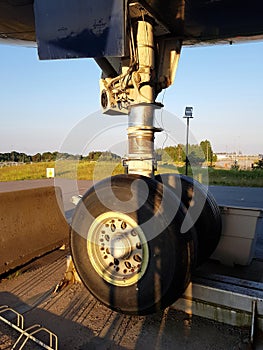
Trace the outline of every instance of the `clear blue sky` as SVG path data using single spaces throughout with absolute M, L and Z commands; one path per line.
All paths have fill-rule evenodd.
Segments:
M 164 94 L 160 94 L 159 101 L 164 98 L 165 109 L 177 117 L 175 123 L 171 114 L 166 122 L 165 112 L 162 117 L 165 126 L 176 135 L 175 139 L 179 141 L 185 140 L 185 122 L 182 118 L 186 106 L 194 106 L 194 119 L 189 122 L 193 136 L 189 140 L 193 143 L 207 139 L 211 141 L 214 152 L 239 151 L 245 154 L 263 153 L 263 67 L 263 42 L 245 44 L 235 44 L 231 46 L 219 46 L 183 48 L 175 82 Z M 99 110 L 99 82 L 100 71 L 94 61 L 90 59 L 39 62 L 36 49 L 4 45 L 0 45 L 1 66 L 0 71 L 1 82 L 0 105 L 1 127 L 0 152 L 8 152 L 14 150 L 31 154 L 39 152 L 60 150 L 63 141 L 75 126 L 84 118 Z M 86 141 L 101 128 L 106 127 L 102 117 L 98 113 L 90 119 L 90 128 Z M 124 136 L 119 131 L 114 134 L 114 130 L 107 136 L 117 142 L 126 138 L 124 129 Z M 75 152 L 73 145 L 68 151 Z M 109 118 L 106 123 L 108 127 L 111 121 Z M 101 144 L 102 148 L 107 148 L 107 146 Z M 123 122 L 127 123 L 124 116 Z

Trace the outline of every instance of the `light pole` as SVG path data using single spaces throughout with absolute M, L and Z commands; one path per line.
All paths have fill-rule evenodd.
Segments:
M 185 110 L 185 114 L 183 118 L 186 118 L 187 120 L 187 124 L 186 141 L 186 160 L 185 175 L 188 175 L 188 161 L 189 163 L 188 156 L 188 147 L 189 131 L 189 119 L 192 118 L 193 118 L 193 107 L 186 107 Z

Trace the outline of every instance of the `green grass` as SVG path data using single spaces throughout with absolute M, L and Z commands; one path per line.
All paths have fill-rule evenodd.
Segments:
M 263 170 L 257 169 L 259 170 L 227 170 L 215 169 L 211 168 L 209 171 L 209 183 L 212 185 L 238 186 L 245 187 L 263 187 Z
M 205 169 L 201 168 L 197 168 L 193 169 L 194 178 L 203 183 L 211 185 L 231 186 L 250 187 L 263 187 L 263 170 L 257 169 L 259 170 L 233 170 L 217 169 L 208 167 L 210 168 Z M 185 174 L 185 167 L 180 167 L 177 171 L 181 174 Z M 188 173 L 189 176 L 193 176 L 191 167 Z
M 23 164 L 21 165 L 4 167 L 0 168 L 0 180 L 1 182 L 6 181 L 29 180 L 30 180 L 46 178 L 46 168 L 53 168 L 55 163 L 55 162 L 44 162 L 42 163 Z
M 27 180 L 42 179 L 46 178 L 46 168 L 51 168 L 55 167 L 56 177 L 83 180 L 100 180 L 104 178 L 118 174 L 124 173 L 121 163 L 106 161 L 102 162 L 80 161 L 70 161 L 49 162 L 26 164 L 15 166 L 0 168 L 0 181 L 8 181 Z M 208 183 L 212 185 L 241 186 L 258 187 L 263 187 L 263 170 L 258 169 L 253 171 L 237 170 L 226 170 L 211 168 L 205 169 L 199 168 L 189 169 L 189 173 L 190 177 L 193 171 L 195 178 L 201 182 Z M 160 164 L 157 173 L 185 173 L 185 167 L 181 166 L 176 167 L 174 164 Z
M 121 164 L 116 162 L 99 162 L 77 161 L 65 161 L 61 161 L 53 162 L 44 162 L 4 167 L 0 168 L 0 181 L 10 181 L 27 180 L 42 179 L 46 178 L 46 168 L 55 168 L 55 176 L 62 178 L 84 180 L 100 180 L 108 176 L 119 174 L 124 172 Z

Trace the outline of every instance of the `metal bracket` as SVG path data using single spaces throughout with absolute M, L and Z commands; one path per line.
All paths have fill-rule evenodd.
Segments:
M 147 9 L 143 6 L 142 6 L 141 2 L 135 1 L 136 2 L 131 2 L 129 5 L 129 13 L 131 17 L 132 18 L 136 18 L 145 17 L 147 16 L 153 19 L 155 23 L 154 27 L 154 31 L 156 36 L 160 36 L 170 34 L 170 32 L 168 28 L 160 21 L 156 18 L 156 15 L 151 12 L 150 9 Z

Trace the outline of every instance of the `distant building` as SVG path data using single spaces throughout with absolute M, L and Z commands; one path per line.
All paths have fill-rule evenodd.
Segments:
M 231 169 L 233 165 L 238 165 L 239 169 L 242 170 L 242 169 L 246 170 L 251 169 L 251 164 L 258 160 L 260 156 L 256 155 L 244 155 L 239 153 L 231 152 L 233 153 L 222 152 L 218 152 L 217 154 L 216 152 L 217 160 L 217 161 L 215 165 L 217 168 Z

